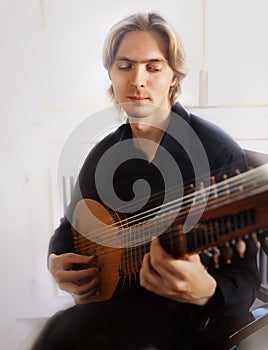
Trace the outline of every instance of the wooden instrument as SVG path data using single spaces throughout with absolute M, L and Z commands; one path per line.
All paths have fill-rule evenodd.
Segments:
M 163 231 L 166 224 L 176 209 L 176 203 L 181 203 L 181 198 L 178 202 L 174 201 L 159 215 L 154 216 L 153 210 L 127 219 L 115 211 L 111 211 L 92 199 L 85 199 L 78 202 L 73 213 L 72 229 L 74 241 L 75 252 L 84 255 L 92 255 L 96 257 L 94 264 L 98 267 L 101 275 L 100 295 L 91 297 L 91 301 L 100 301 L 112 298 L 120 280 L 124 279 L 128 276 L 136 276 L 139 272 L 144 254 L 149 251 L 152 236 L 159 236 L 164 249 L 176 258 L 181 258 L 186 254 L 198 253 L 210 250 L 215 253 L 215 268 L 219 268 L 217 246 L 222 246 L 225 253 L 226 264 L 231 263 L 232 250 L 229 242 L 234 243 L 242 258 L 245 250 L 245 239 L 254 232 L 268 227 L 268 163 L 261 166 L 217 183 L 212 182 L 209 187 L 196 190 L 195 194 L 188 194 L 184 200 L 184 204 L 176 214 L 175 220 Z M 208 196 L 203 212 L 197 224 L 188 232 L 184 234 L 184 223 L 190 209 L 191 204 L 195 199 L 197 211 L 202 202 L 204 190 Z M 252 239 L 257 240 L 255 235 Z

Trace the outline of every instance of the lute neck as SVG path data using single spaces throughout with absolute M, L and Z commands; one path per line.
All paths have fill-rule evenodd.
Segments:
M 263 227 L 268 224 L 268 218 L 262 214 L 260 207 L 264 205 L 268 202 L 268 182 L 267 178 L 268 164 L 265 165 L 221 182 L 217 184 L 213 184 L 208 188 L 196 191 L 195 196 L 191 195 L 185 198 L 184 203 L 174 221 L 174 212 L 176 203 L 174 201 L 164 209 L 164 213 L 151 218 L 145 222 L 140 222 L 126 228 L 121 228 L 120 232 L 123 242 L 124 252 L 122 266 L 127 273 L 136 272 L 140 270 L 143 257 L 150 249 L 150 242 L 153 236 L 159 236 L 164 249 L 169 253 L 176 258 L 180 258 L 188 254 L 197 253 L 210 248 L 241 237 L 246 234 Z M 198 205 L 202 200 L 204 191 L 209 191 L 208 198 L 204 211 L 198 223 L 188 232 L 184 232 L 184 225 L 185 219 L 190 211 L 190 207 L 189 203 L 194 204 L 198 209 Z

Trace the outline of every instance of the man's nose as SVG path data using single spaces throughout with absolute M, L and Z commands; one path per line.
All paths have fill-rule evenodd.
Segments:
M 145 87 L 146 85 L 146 73 L 143 67 L 141 66 L 137 67 L 136 66 L 134 70 L 133 68 L 131 79 L 130 82 L 131 86 L 138 88 Z

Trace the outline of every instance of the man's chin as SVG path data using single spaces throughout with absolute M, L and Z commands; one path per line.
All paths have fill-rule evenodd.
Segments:
M 142 103 L 138 102 L 128 102 L 130 103 L 125 103 L 121 104 L 121 106 L 129 117 L 136 118 L 143 118 L 147 117 L 153 113 L 158 107 L 152 104 L 147 103 L 143 102 Z

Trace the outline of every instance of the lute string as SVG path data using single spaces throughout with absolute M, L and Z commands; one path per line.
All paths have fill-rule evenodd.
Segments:
M 140 219 L 139 218 L 135 218 L 135 220 L 132 220 L 132 222 L 126 220 L 126 224 L 130 225 L 129 224 L 129 223 L 134 224 L 139 221 L 136 221 Z M 106 227 L 104 230 L 102 229 L 98 232 L 98 231 L 97 229 L 98 234 L 103 233 L 101 234 L 105 234 L 105 230 L 107 233 Z M 108 232 L 109 232 L 111 227 L 113 226 L 116 227 L 114 226 L 119 227 L 117 226 L 118 224 L 116 223 L 114 224 L 110 226 L 109 225 Z M 122 228 L 124 225 L 123 226 L 121 222 L 120 224 Z M 254 178 L 255 180 L 257 179 L 255 178 Z M 246 184 L 249 185 L 249 183 Z M 143 213 L 142 213 L 143 215 L 145 214 Z M 147 216 L 148 218 L 148 213 Z M 89 236 L 88 238 L 90 238 Z M 240 186 L 240 183 L 239 184 Z M 101 231 L 103 232 L 100 232 Z
M 249 177 L 247 173 L 243 173 L 224 181 L 217 184 L 211 186 L 201 191 L 201 197 L 204 190 L 209 192 L 213 191 L 213 187 L 217 188 L 218 196 L 221 201 L 221 193 L 226 193 L 226 186 L 228 180 L 228 191 L 232 192 L 235 187 L 236 191 L 238 187 L 241 192 L 241 183 L 246 183 L 246 187 L 253 184 L 248 180 L 252 179 L 256 182 L 258 179 L 255 174 L 250 174 Z M 141 225 L 140 220 L 146 218 L 151 218 L 155 213 L 155 208 L 149 211 L 136 215 L 119 223 L 121 228 L 129 228 L 130 223 L 133 231 L 133 227 L 138 224 Z M 105 235 L 106 239 L 107 237 L 106 233 L 107 231 L 109 236 L 111 227 L 118 228 L 118 223 L 114 223 L 107 228 L 94 231 L 94 232 L 87 236 L 88 239 L 91 234 Z M 176 209 L 176 201 L 175 199 L 174 204 L 168 203 L 166 208 L 162 209 L 163 214 L 168 210 L 168 211 Z M 192 202 L 193 194 L 189 194 L 187 202 Z M 180 215 L 184 215 L 188 211 L 188 207 L 184 211 L 180 212 Z M 242 182 L 237 179 L 237 177 L 242 177 Z M 113 243 L 107 239 L 106 242 L 108 243 Z M 247 175 L 248 179 L 245 179 L 245 174 Z M 112 233 L 110 237 L 114 236 Z M 157 209 L 161 208 L 160 205 Z M 213 203 L 215 205 L 215 199 Z M 157 216 L 158 218 L 162 216 Z M 181 202 L 181 199 L 178 201 Z

